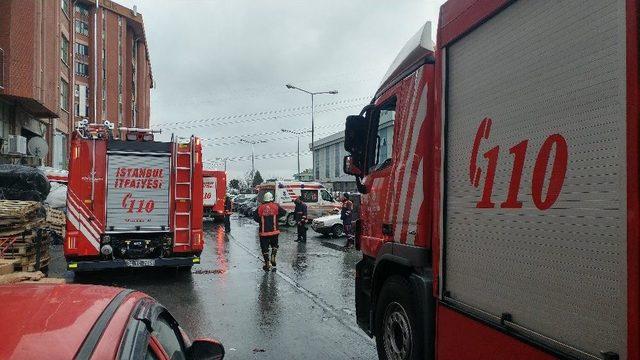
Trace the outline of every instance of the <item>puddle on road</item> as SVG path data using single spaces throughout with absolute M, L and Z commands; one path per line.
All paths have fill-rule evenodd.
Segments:
M 348 252 L 348 249 L 345 249 L 343 245 L 339 245 L 334 243 L 324 241 L 320 243 L 322 244 L 321 245 L 332 249 L 335 250 L 343 252 Z
M 200 275 L 203 274 L 221 274 L 225 273 L 225 270 L 223 269 L 202 270 L 200 270 L 200 269 L 192 272 L 194 274 Z

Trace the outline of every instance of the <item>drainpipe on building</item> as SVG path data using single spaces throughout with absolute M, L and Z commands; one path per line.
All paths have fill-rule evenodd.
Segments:
M 99 8 L 99 0 L 96 0 L 96 6 L 94 16 L 94 117 L 93 122 L 97 124 L 97 80 L 98 62 L 97 47 L 98 49 L 97 40 L 97 16 Z M 96 141 L 93 141 L 92 152 L 92 160 L 91 183 L 91 209 L 95 208 L 94 207 L 95 185 L 95 161 Z

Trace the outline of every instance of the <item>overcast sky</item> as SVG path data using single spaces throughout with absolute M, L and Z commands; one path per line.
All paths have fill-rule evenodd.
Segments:
M 310 96 L 284 87 L 287 82 L 312 91 L 339 90 L 339 95 L 316 96 L 316 140 L 343 130 L 345 116 L 358 112 L 369 102 L 386 70 L 406 41 L 428 20 L 436 23 L 441 0 L 366 1 L 362 0 L 297 1 L 219 0 L 115 0 L 130 8 L 135 4 L 144 18 L 155 84 L 151 92 L 151 125 L 163 127 L 163 137 L 175 133 L 181 136 L 195 134 L 203 138 L 205 161 L 214 162 L 221 158 L 230 158 L 227 164 L 228 178 L 240 177 L 251 168 L 251 145 L 243 143 L 239 139 L 265 141 L 255 145 L 256 167 L 265 178 L 276 177 L 291 178 L 296 171 L 296 135 L 281 133 L 279 129 L 310 130 Z M 308 148 L 310 136 L 301 138 L 301 169 L 311 168 L 311 157 Z M 205 168 L 217 168 L 215 163 L 206 163 Z

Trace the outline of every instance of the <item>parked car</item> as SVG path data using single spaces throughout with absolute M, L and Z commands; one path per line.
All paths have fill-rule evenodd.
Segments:
M 22 284 L 0 286 L 0 296 L 2 303 L 0 310 L 0 336 L 3 340 L 0 349 L 0 359 L 149 359 L 223 359 L 225 350 L 219 342 L 209 339 L 191 340 L 167 310 L 152 298 L 141 292 L 121 288 L 91 285 L 65 284 Z
M 255 197 L 255 194 L 239 194 L 233 199 L 232 206 L 232 210 L 237 212 L 239 211 L 242 204 L 249 200 L 253 197 Z
M 243 204 L 242 208 L 242 212 L 245 216 L 252 217 L 254 212 L 257 209 L 258 203 L 256 196 L 248 201 Z
M 331 235 L 335 237 L 340 237 L 344 235 L 344 230 L 342 222 L 340 218 L 340 214 L 332 214 L 334 215 L 329 215 L 318 218 L 312 221 L 311 228 L 316 232 L 326 236 Z

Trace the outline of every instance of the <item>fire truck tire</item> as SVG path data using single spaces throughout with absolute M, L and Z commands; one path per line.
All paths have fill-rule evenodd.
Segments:
M 286 225 L 290 227 L 292 227 L 296 226 L 296 222 L 294 216 L 294 214 L 290 213 L 286 218 Z
M 419 316 L 414 302 L 410 300 L 417 298 L 412 294 L 414 290 L 408 280 L 400 276 L 392 276 L 386 280 L 378 298 L 375 317 L 376 321 L 375 328 L 375 335 L 378 355 L 380 360 L 393 360 L 397 359 L 410 360 L 423 359 L 423 327 L 422 320 Z

